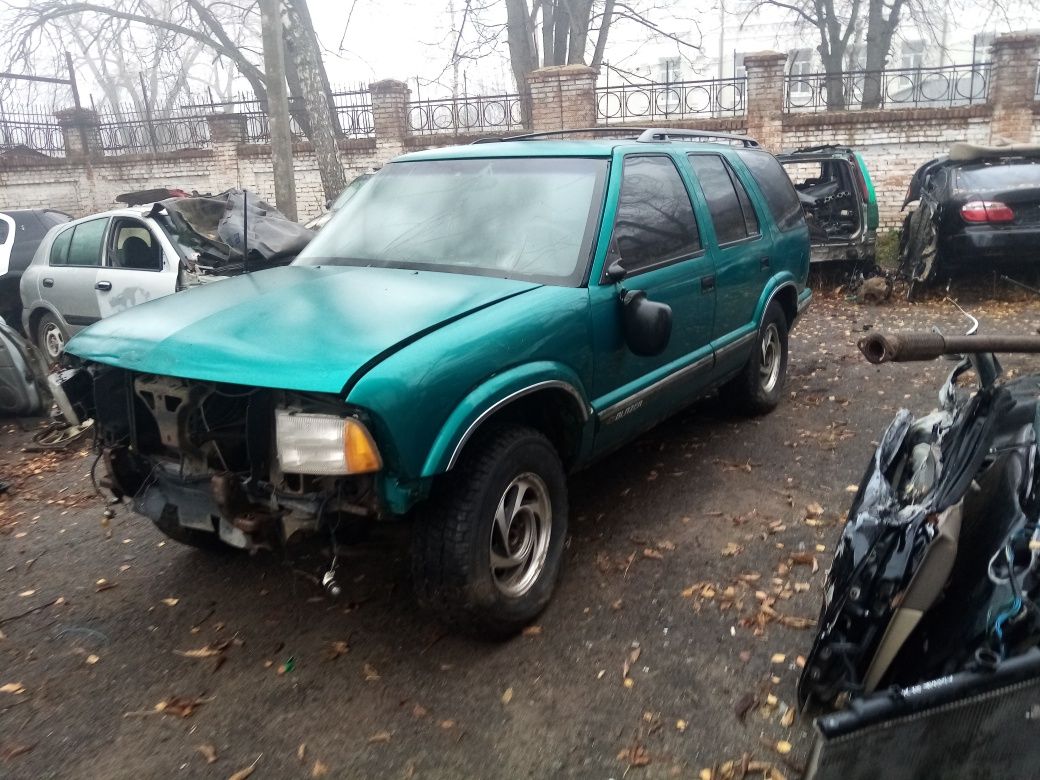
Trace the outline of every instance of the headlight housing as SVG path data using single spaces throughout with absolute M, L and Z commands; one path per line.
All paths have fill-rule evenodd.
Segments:
M 281 470 L 286 473 L 324 476 L 361 474 L 374 472 L 382 469 L 382 461 L 377 448 L 369 432 L 361 422 L 354 418 L 344 418 L 333 415 L 296 412 L 284 408 L 275 411 L 276 447 Z

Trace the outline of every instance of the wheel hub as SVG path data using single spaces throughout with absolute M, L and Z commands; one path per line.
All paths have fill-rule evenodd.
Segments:
M 497 505 L 490 541 L 490 562 L 492 577 L 499 590 L 505 595 L 516 598 L 523 595 L 534 585 L 543 572 L 548 551 L 552 523 L 551 506 L 546 485 L 540 477 L 532 473 L 524 473 L 512 480 L 503 493 Z
M 779 380 L 781 369 L 782 353 L 779 332 L 775 323 L 770 323 L 762 335 L 760 346 L 761 351 L 760 368 L 760 380 L 762 388 L 766 393 L 771 393 L 775 388 Z

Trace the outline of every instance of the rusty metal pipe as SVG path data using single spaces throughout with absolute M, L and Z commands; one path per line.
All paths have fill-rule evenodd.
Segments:
M 878 333 L 871 334 L 858 341 L 858 347 L 869 362 L 876 364 L 891 362 L 929 361 L 944 355 L 954 355 L 970 353 L 1040 353 L 1040 336 L 989 335 L 947 336 L 930 332 L 908 332 L 889 335 Z

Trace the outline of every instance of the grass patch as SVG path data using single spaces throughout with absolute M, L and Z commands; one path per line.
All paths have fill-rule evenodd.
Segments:
M 901 231 L 898 229 L 891 229 L 887 231 L 879 231 L 877 235 L 876 244 L 876 261 L 879 266 L 887 270 L 894 270 L 898 267 L 899 261 L 899 243 Z

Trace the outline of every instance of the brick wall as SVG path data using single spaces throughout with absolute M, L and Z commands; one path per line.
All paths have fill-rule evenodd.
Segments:
M 1035 96 L 1040 37 L 1010 34 L 994 41 L 988 102 L 970 107 L 800 113 L 784 113 L 785 54 L 765 52 L 744 57 L 748 73 L 747 116 L 657 122 L 657 125 L 749 134 L 772 151 L 831 143 L 851 145 L 862 153 L 875 182 L 883 227 L 899 226 L 902 201 L 910 175 L 923 163 L 945 152 L 953 141 L 989 144 L 1001 139 L 1040 143 L 1040 105 Z M 0 208 L 53 206 L 78 216 L 113 207 L 118 193 L 163 185 L 216 193 L 230 187 L 245 187 L 273 202 L 273 177 L 269 146 L 245 143 L 245 118 L 231 113 L 209 116 L 211 148 L 152 155 L 106 157 L 100 152 L 95 115 L 88 111 L 67 111 L 59 115 L 69 156 L 65 159 L 0 157 Z M 371 85 L 375 138 L 340 141 L 340 154 L 349 179 L 380 166 L 406 151 L 475 140 L 473 136 L 413 135 L 408 126 L 409 89 L 402 81 L 384 80 Z M 596 73 L 588 67 L 572 65 L 546 68 L 529 75 L 530 125 L 536 131 L 596 126 Z M 321 212 L 325 199 L 310 144 L 297 144 L 294 155 L 299 217 L 304 220 Z

